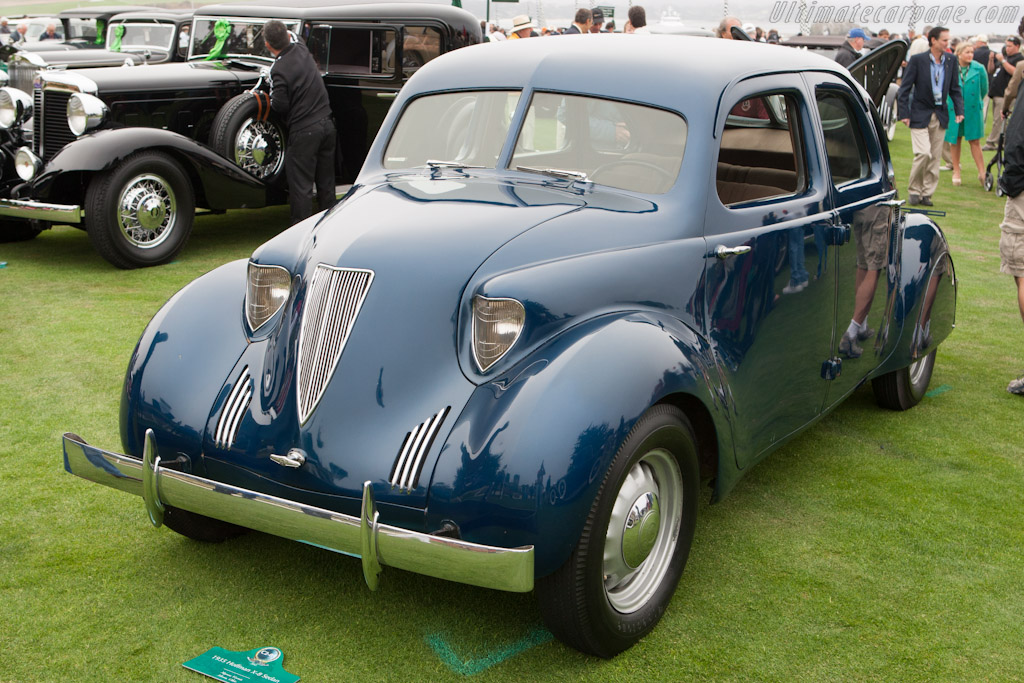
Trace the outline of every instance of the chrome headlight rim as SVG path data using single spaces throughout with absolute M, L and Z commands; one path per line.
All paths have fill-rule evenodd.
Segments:
M 471 348 L 474 362 L 479 372 L 486 373 L 497 363 L 508 354 L 521 337 L 525 324 L 525 307 L 519 300 L 507 297 L 489 297 L 477 294 L 473 298 L 471 304 L 472 324 L 471 337 Z M 495 324 L 499 321 L 487 321 L 481 319 L 482 307 L 493 304 L 506 307 L 511 316 L 503 318 L 500 322 L 512 325 L 517 328 L 511 338 L 506 338 L 502 343 L 486 342 L 491 348 L 485 348 L 481 334 L 485 332 L 483 327 L 488 324 Z
M 273 320 L 291 298 L 292 278 L 290 271 L 282 266 L 258 264 L 250 260 L 247 267 L 245 300 L 244 304 L 246 322 L 251 333 L 255 334 Z M 272 292 L 261 301 L 258 288 L 279 288 L 276 295 Z M 276 279 L 276 281 L 260 282 L 256 278 Z
M 0 87 L 0 129 L 11 129 L 23 123 L 33 116 L 33 98 L 19 89 L 8 86 Z
M 42 169 L 43 163 L 41 159 L 33 153 L 31 149 L 25 145 L 16 150 L 14 163 L 16 172 L 21 179 L 25 181 L 30 181 L 36 177 Z
M 71 95 L 66 106 L 66 114 L 69 128 L 76 137 L 96 128 L 105 121 L 109 110 L 103 101 L 93 95 L 78 92 Z

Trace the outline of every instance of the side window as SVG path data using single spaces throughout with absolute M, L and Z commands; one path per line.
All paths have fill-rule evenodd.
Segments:
M 334 27 L 331 32 L 327 55 L 327 72 L 337 74 L 370 75 L 389 75 L 394 73 L 395 69 L 394 63 L 396 34 L 393 30 L 387 29 L 381 30 L 358 27 L 348 28 Z
M 804 190 L 806 186 L 797 100 L 794 95 L 787 93 L 764 93 L 741 100 L 732 107 L 725 126 L 717 165 L 716 184 L 720 200 L 727 206 L 768 198 L 793 195 Z
M 865 143 L 854 112 L 848 99 L 840 94 L 826 91 L 819 91 L 817 95 L 817 103 L 823 130 L 826 150 L 832 181 L 837 186 L 867 177 L 870 171 L 870 166 Z
M 403 52 L 403 70 L 407 73 L 415 70 L 440 55 L 441 47 L 441 35 L 439 30 L 431 27 L 413 26 L 407 26 L 404 31 Z

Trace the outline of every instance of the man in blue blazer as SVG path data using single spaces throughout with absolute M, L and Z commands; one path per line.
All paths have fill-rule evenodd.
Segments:
M 916 205 L 933 206 L 931 198 L 938 185 L 944 131 L 950 123 L 946 102 L 949 97 L 953 103 L 956 124 L 963 121 L 964 105 L 957 72 L 957 59 L 948 52 L 949 30 L 937 25 L 928 33 L 929 51 L 912 56 L 908 62 L 897 95 L 899 115 L 903 123 L 911 128 L 914 157 L 909 178 L 909 204 Z

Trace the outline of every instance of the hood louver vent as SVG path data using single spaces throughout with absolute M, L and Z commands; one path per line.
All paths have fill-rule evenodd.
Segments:
M 308 287 L 299 338 L 297 399 L 300 424 L 304 424 L 313 412 L 327 387 L 373 278 L 373 271 L 358 269 L 336 268 L 320 264 L 316 268 Z
M 216 429 L 214 442 L 216 447 L 230 449 L 236 437 L 243 417 L 247 411 L 253 394 L 253 385 L 248 365 L 242 371 L 226 402 Z
M 412 491 L 417 487 L 419 478 L 427 455 L 440 426 L 443 422 L 451 407 L 447 407 L 431 418 L 420 424 L 407 434 L 397 457 L 389 480 L 392 486 L 407 491 Z

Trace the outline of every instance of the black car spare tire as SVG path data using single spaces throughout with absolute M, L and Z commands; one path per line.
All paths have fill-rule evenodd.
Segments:
M 274 184 L 283 177 L 286 146 L 285 128 L 277 115 L 271 112 L 267 117 L 253 92 L 246 92 L 232 98 L 220 109 L 213 122 L 210 135 L 210 146 L 220 154 L 255 177 L 269 184 Z
M 194 218 L 194 193 L 187 175 L 174 159 L 162 152 L 144 152 L 130 156 L 107 171 L 93 177 L 87 189 L 85 225 L 91 241 L 101 256 L 117 267 L 127 269 L 157 265 L 170 261 L 183 249 L 190 235 Z

